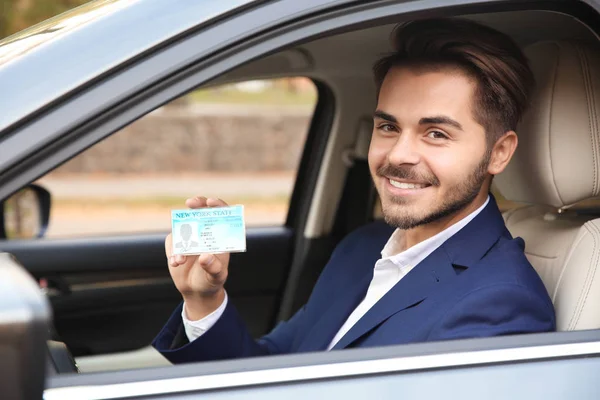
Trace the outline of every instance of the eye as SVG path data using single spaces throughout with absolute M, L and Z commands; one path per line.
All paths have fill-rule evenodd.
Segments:
M 444 133 L 440 131 L 430 131 L 429 133 L 428 131 L 427 137 L 435 140 L 439 140 L 448 139 L 448 136 Z
M 393 133 L 397 132 L 397 128 L 393 125 L 391 124 L 385 123 L 378 126 L 377 129 L 386 133 Z

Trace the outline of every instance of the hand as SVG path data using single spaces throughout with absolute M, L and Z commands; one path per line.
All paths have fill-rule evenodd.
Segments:
M 176 287 L 185 300 L 186 316 L 191 320 L 198 320 L 210 314 L 222 304 L 225 294 L 223 287 L 228 275 L 229 253 L 218 254 L 184 255 L 172 255 L 172 236 L 170 233 L 165 240 L 165 247 L 170 273 Z M 186 206 L 192 209 L 211 207 L 223 207 L 228 205 L 222 200 L 202 197 L 195 197 L 186 200 Z

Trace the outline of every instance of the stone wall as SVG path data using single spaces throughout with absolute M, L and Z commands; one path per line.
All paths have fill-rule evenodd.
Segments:
M 297 168 L 310 123 L 312 109 L 293 107 L 266 107 L 197 105 L 192 107 L 164 107 L 146 116 L 89 149 L 56 170 L 53 174 L 70 173 L 139 173 L 172 172 L 235 171 L 289 171 Z

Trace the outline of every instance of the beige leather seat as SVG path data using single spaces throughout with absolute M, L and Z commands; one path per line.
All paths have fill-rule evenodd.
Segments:
M 600 329 L 600 220 L 578 215 L 567 207 L 600 194 L 600 51 L 579 44 L 566 42 L 542 42 L 525 49 L 538 83 L 530 109 L 518 128 L 519 146 L 514 158 L 504 173 L 496 177 L 494 183 L 504 197 L 509 200 L 531 204 L 505 213 L 506 225 L 513 235 L 522 237 L 526 244 L 526 255 L 541 277 L 555 305 L 558 330 Z

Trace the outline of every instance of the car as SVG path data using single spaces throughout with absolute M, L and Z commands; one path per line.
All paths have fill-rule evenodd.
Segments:
M 303 305 L 336 244 L 352 230 L 381 217 L 366 161 L 376 95 L 370 65 L 389 49 L 389 34 L 397 23 L 423 17 L 458 16 L 474 19 L 508 34 L 530 52 L 540 84 L 534 107 L 519 130 L 523 150 L 507 173 L 495 179 L 501 193 L 514 186 L 522 194 L 554 179 L 556 194 L 569 199 L 588 180 L 596 196 L 600 195 L 596 178 L 600 140 L 597 117 L 600 1 L 385 0 L 364 2 L 348 0 L 252 1 L 97 0 L 0 41 L 0 200 L 0 250 L 13 255 L 0 257 L 2 281 L 13 288 L 2 293 L 3 318 L 0 324 L 2 378 L 0 391 L 15 399 L 236 398 L 438 398 L 465 399 L 544 398 L 548 399 L 597 398 L 600 388 L 600 332 L 597 218 L 600 211 L 595 197 L 568 209 L 529 207 L 503 201 L 508 228 L 526 241 L 527 255 L 548 288 L 557 310 L 558 332 L 267 357 L 172 366 L 148 345 L 181 299 L 168 275 L 163 244 L 169 227 L 143 232 L 130 229 L 126 212 L 112 219 L 110 235 L 81 230 L 72 237 L 46 238 L 54 223 L 56 193 L 44 177 L 105 144 L 119 131 L 152 116 L 197 89 L 237 84 L 245 91 L 261 90 L 257 80 L 296 77 L 308 78 L 314 85 L 317 99 L 298 156 L 291 192 L 282 223 L 247 227 L 247 252 L 232 255 L 227 291 L 254 335 L 259 337 Z M 91 180 L 72 186 L 77 195 L 90 193 L 88 199 L 112 188 Z M 156 153 L 177 134 L 168 129 L 169 141 L 153 142 L 154 135 L 140 138 L 141 147 Z M 117 145 L 95 157 L 112 166 L 118 162 Z M 161 184 L 163 190 L 182 192 L 174 173 Z M 259 139 L 256 130 L 239 149 L 235 162 Z M 276 133 L 299 121 L 284 113 Z M 557 173 L 549 178 L 535 168 L 546 159 L 545 168 Z M 249 185 L 265 191 L 268 184 L 260 178 Z M 189 196 L 199 194 L 197 187 L 184 187 Z M 184 154 L 185 147 L 176 148 L 170 158 Z M 84 224 L 95 214 L 93 209 L 79 221 Z M 280 150 L 285 160 L 292 150 Z M 122 190 L 134 190 L 127 180 Z

